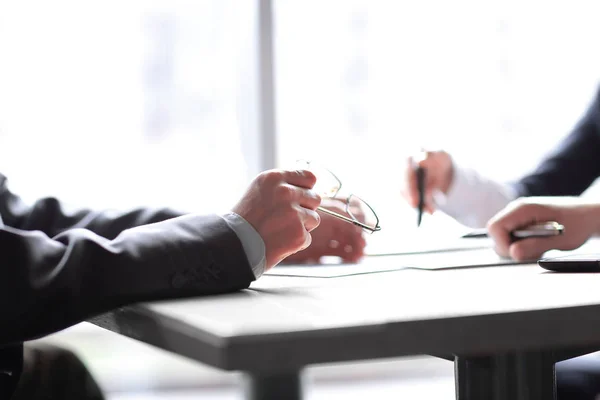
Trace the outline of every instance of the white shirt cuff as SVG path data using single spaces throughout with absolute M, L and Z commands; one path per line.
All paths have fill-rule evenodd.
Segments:
M 491 218 L 513 200 L 517 198 L 517 193 L 512 186 L 489 179 L 482 176 L 474 170 L 464 168 L 454 163 L 454 174 L 453 181 L 446 195 L 441 194 L 435 197 L 438 208 L 461 223 L 472 228 L 483 228 Z
M 265 272 L 266 258 L 266 251 L 264 242 L 259 233 L 255 230 L 253 226 L 242 217 L 234 212 L 230 212 L 221 216 L 232 230 L 236 233 L 241 242 L 247 258 L 256 279 L 258 279 Z

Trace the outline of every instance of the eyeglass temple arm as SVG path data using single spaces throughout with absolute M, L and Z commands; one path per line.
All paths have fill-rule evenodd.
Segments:
M 375 231 L 379 230 L 378 227 L 374 228 L 373 228 L 353 219 L 347 217 L 343 215 L 338 213 L 319 206 L 320 207 L 317 207 L 318 210 L 330 215 L 338 218 L 371 231 Z

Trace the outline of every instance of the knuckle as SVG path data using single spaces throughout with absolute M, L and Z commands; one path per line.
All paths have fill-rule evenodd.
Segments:
M 277 182 L 281 181 L 281 172 L 276 170 L 268 170 L 259 174 L 257 180 L 262 184 L 268 184 L 266 185 L 274 184 Z
M 523 220 L 529 220 L 536 219 L 539 215 L 541 211 L 540 206 L 537 205 L 526 200 L 523 200 L 518 207 L 512 214 L 516 219 Z
M 294 197 L 295 193 L 295 189 L 291 186 L 283 184 L 278 186 L 275 190 L 275 194 L 277 198 L 285 202 L 291 202 L 291 201 Z
M 486 223 L 486 227 L 490 235 L 494 235 L 498 228 L 498 221 L 496 218 L 492 218 Z
M 311 190 L 307 189 L 303 189 L 302 192 L 303 197 L 305 198 L 310 209 L 314 210 L 320 205 L 322 200 L 320 196 L 315 192 Z
M 302 208 L 294 205 L 287 204 L 283 206 L 283 215 L 286 220 L 286 223 L 290 228 L 292 234 L 295 234 L 295 230 L 297 226 L 302 224 L 302 215 L 303 211 Z

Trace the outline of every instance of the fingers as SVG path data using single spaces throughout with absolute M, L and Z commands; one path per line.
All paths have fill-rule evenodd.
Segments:
M 292 201 L 292 206 L 299 216 L 307 232 L 310 232 L 316 228 L 320 223 L 321 219 L 320 215 L 316 211 L 321 202 L 321 197 L 311 190 L 298 188 L 299 187 L 289 186 L 289 188 L 292 192 L 297 205 L 296 207 Z
M 316 211 L 308 209 L 302 207 L 298 207 L 298 212 L 305 228 L 307 232 L 310 232 L 319 226 L 321 219 L 320 215 Z
M 302 188 L 288 184 L 282 184 L 278 189 L 276 195 L 280 201 L 289 205 L 293 206 L 296 204 L 308 210 L 316 210 L 321 203 L 321 197 L 313 191 L 309 189 Z
M 438 189 L 439 183 L 437 180 L 437 175 L 438 175 L 435 164 L 431 161 L 435 154 L 430 152 L 423 153 L 423 158 L 416 161 L 411 157 L 407 158 L 407 163 L 405 175 L 406 187 L 404 191 L 404 195 L 409 205 L 415 208 L 419 206 L 419 196 L 418 179 L 416 170 L 416 166 L 424 168 L 425 172 L 424 193 L 425 199 L 424 208 L 425 212 L 432 214 L 436 208 L 433 196 L 433 192 Z
M 294 188 L 296 195 L 296 200 L 299 205 L 307 209 L 312 210 L 316 210 L 321 203 L 321 198 L 318 194 L 311 190 L 298 188 Z
M 316 183 L 317 178 L 311 171 L 305 170 L 285 170 L 281 172 L 282 176 L 285 182 L 298 187 L 310 189 L 313 188 Z
M 327 221 L 332 228 L 332 232 L 328 238 L 322 255 L 331 256 L 337 256 L 346 262 L 355 262 L 362 258 L 366 244 L 363 234 L 362 228 L 353 225 L 341 220 L 329 217 Z
M 544 205 L 532 203 L 527 203 L 526 199 L 520 199 L 510 204 L 498 213 L 490 222 L 490 229 L 492 229 L 496 226 L 500 227 L 504 230 L 509 232 L 522 227 L 529 225 L 534 222 L 541 221 L 552 220 L 555 215 L 555 210 Z
M 310 210 L 315 210 L 321 204 L 321 197 L 314 191 L 310 190 L 316 182 L 316 177 L 311 171 L 282 171 L 281 173 L 284 180 L 287 184 L 282 185 L 281 195 L 284 200 L 288 200 Z M 289 194 L 285 192 L 289 190 Z M 289 199 L 285 197 L 289 195 Z
M 337 240 L 331 240 L 328 247 L 326 250 L 324 255 L 340 257 L 344 262 L 356 262 L 364 256 L 364 249 L 366 245 L 366 242 L 361 233 L 355 235 L 342 237 Z
M 366 245 L 362 229 L 358 227 L 324 213 L 321 216 L 321 226 L 315 230 L 311 232 L 313 242 L 311 247 L 291 258 L 292 262 L 305 262 L 309 261 L 318 262 L 323 256 L 334 256 L 339 257 L 345 262 L 356 262 L 360 260 L 364 254 L 364 249 Z M 329 208 L 336 212 L 343 212 L 340 208 L 330 204 Z
M 520 257 L 527 257 L 531 256 L 536 252 L 534 247 L 528 246 L 539 246 L 536 241 L 532 244 L 522 244 L 534 239 L 524 240 L 515 247 L 515 250 L 510 249 L 513 242 L 511 232 L 519 228 L 534 224 L 539 221 L 546 221 L 553 220 L 555 216 L 554 210 L 548 207 L 537 204 L 530 204 L 520 200 L 512 203 L 491 219 L 488 224 L 488 232 L 495 242 L 496 250 L 501 256 L 508 257 L 512 257 L 511 251 L 515 251 Z M 523 250 L 520 250 L 523 245 Z
M 304 234 L 304 244 L 300 246 L 299 251 L 303 250 L 307 248 L 311 245 L 312 241 L 312 236 L 307 229 Z
M 514 259 L 520 261 L 538 260 L 546 251 L 553 249 L 562 249 L 562 242 L 564 238 L 559 236 L 554 237 L 540 238 L 531 238 L 522 240 L 512 243 L 509 247 L 509 256 Z

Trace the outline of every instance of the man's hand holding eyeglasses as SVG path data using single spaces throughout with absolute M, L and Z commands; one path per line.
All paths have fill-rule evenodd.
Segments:
M 341 258 L 345 262 L 358 262 L 364 255 L 364 250 L 366 242 L 363 236 L 363 229 L 354 225 L 325 213 L 319 212 L 321 216 L 321 222 L 318 228 L 311 232 L 312 238 L 312 244 L 306 249 L 288 257 L 285 261 L 297 263 L 312 262 L 319 262 L 322 257 L 327 256 L 336 256 Z M 345 216 L 345 204 L 341 201 L 334 199 L 324 199 L 321 206 Z
M 316 182 L 316 177 L 311 171 L 270 170 L 262 173 L 255 178 L 239 203 L 232 210 L 249 222 L 260 235 L 265 243 L 266 269 L 270 269 L 287 257 L 308 247 L 312 240 L 310 232 L 314 230 L 320 223 L 320 217 L 316 210 L 321 202 L 320 196 L 311 190 Z

